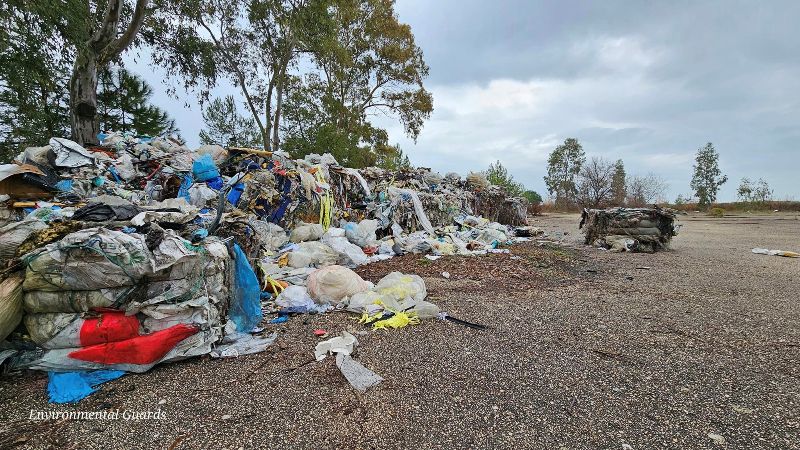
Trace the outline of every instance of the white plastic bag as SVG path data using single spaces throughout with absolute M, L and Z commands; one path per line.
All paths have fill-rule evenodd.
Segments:
M 288 265 L 296 268 L 313 266 L 318 267 L 322 267 L 334 264 L 339 258 L 339 254 L 326 244 L 319 241 L 311 241 L 297 244 L 297 248 L 288 254 Z
M 332 265 L 318 270 L 310 274 L 307 280 L 308 291 L 312 299 L 318 303 L 329 303 L 336 304 L 346 297 L 369 290 L 372 287 L 370 283 L 364 280 L 357 274 L 348 268 L 336 265 Z
M 318 241 L 325 232 L 322 225 L 318 224 L 303 224 L 296 227 L 292 230 L 289 238 L 291 242 L 298 243 L 308 241 Z
M 283 308 L 301 307 L 309 308 L 313 308 L 315 305 L 306 288 L 302 286 L 292 285 L 284 289 L 276 299 L 275 304 Z
M 94 165 L 96 160 L 95 156 L 76 142 L 63 138 L 56 138 L 54 137 L 50 139 L 49 144 L 55 156 L 54 165 L 57 167 L 75 168 L 90 165 Z
M 398 303 L 408 298 L 418 301 L 424 300 L 427 295 L 425 284 L 421 277 L 417 275 L 407 274 L 403 274 L 399 272 L 392 272 L 381 279 L 375 287 L 374 290 L 381 298 L 386 303 L 393 301 Z
M 345 233 L 348 241 L 362 248 L 375 245 L 377 240 L 376 235 L 376 231 L 378 227 L 378 220 L 366 219 L 368 220 L 363 220 L 357 224 L 353 222 L 349 222 L 345 227 Z
M 368 258 L 361 248 L 356 245 L 351 243 L 344 237 L 333 237 L 330 235 L 325 235 L 321 241 L 326 244 L 336 252 L 339 256 L 338 260 L 339 264 L 351 267 L 365 264 L 368 262 Z

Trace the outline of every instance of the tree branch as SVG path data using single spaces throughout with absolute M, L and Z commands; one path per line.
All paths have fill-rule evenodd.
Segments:
M 256 107 L 255 103 L 246 86 L 246 80 L 243 73 L 237 68 L 238 66 L 235 61 L 225 47 L 215 35 L 208 25 L 199 17 L 198 22 L 209 34 L 212 40 L 228 63 L 231 71 L 235 76 L 245 98 L 248 107 L 260 131 L 266 150 L 269 140 L 268 130 L 266 130 L 260 117 L 259 111 Z
M 102 23 L 95 33 L 90 37 L 89 46 L 91 47 L 96 51 L 100 51 L 104 48 L 111 42 L 115 35 L 117 25 L 119 21 L 120 12 L 122 8 L 122 0 L 110 0 L 107 5 Z
M 101 55 L 101 62 L 106 63 L 118 56 L 123 51 L 132 43 L 147 13 L 148 0 L 137 0 L 133 16 L 127 28 L 123 34 L 105 47 Z M 118 0 L 120 4 L 123 0 Z

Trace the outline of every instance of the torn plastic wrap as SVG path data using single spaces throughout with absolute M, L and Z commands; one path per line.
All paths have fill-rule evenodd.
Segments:
M 234 270 L 233 289 L 229 317 L 236 325 L 236 330 L 240 332 L 249 332 L 258 325 L 263 318 L 260 303 L 260 288 L 258 280 L 244 253 L 238 245 L 239 244 L 233 244 L 234 262 Z
M 54 165 L 58 167 L 71 168 L 76 168 L 95 164 L 95 156 L 76 142 L 62 138 L 51 138 L 49 142 L 51 149 L 55 156 Z
M 418 195 L 415 191 L 408 189 L 404 189 L 393 187 L 389 187 L 388 192 L 389 190 L 390 195 L 396 196 L 403 195 L 410 197 L 413 203 L 414 209 L 420 224 L 425 231 L 432 235 L 435 233 L 433 227 L 428 219 Z

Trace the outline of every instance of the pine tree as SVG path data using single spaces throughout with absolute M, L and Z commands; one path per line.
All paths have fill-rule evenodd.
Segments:
M 105 131 L 130 132 L 138 136 L 156 136 L 165 133 L 173 133 L 178 132 L 174 124 L 174 120 L 170 119 L 166 112 L 148 102 L 153 94 L 151 87 L 139 76 L 120 68 L 111 68 L 101 71 L 98 82 L 98 114 L 100 130 Z
M 200 144 L 215 144 L 227 147 L 233 146 L 250 147 L 260 146 L 263 142 L 260 132 L 252 116 L 245 118 L 239 114 L 234 97 L 229 95 L 223 98 L 215 98 L 203 112 L 206 129 L 200 132 Z
M 623 162 L 620 158 L 615 164 L 614 169 L 614 173 L 612 179 L 612 190 L 613 202 L 616 206 L 620 206 L 624 205 L 627 194 L 626 189 L 626 173 Z

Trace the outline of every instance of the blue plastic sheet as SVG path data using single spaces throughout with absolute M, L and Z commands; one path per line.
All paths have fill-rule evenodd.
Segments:
M 224 180 L 220 177 L 219 176 L 213 178 L 206 181 L 207 186 L 215 190 L 221 190 L 224 185 Z
M 188 203 L 190 200 L 189 188 L 193 185 L 193 180 L 192 176 L 187 174 L 183 179 L 179 188 L 177 197 L 184 198 Z
M 245 187 L 244 183 L 239 182 L 233 185 L 230 191 L 227 196 L 227 199 L 232 205 L 237 206 Z
M 260 298 L 261 293 L 258 280 L 244 253 L 238 245 L 239 244 L 233 244 L 234 260 L 234 271 L 233 296 L 229 312 L 229 317 L 236 325 L 237 332 L 249 332 L 259 324 L 263 317 L 261 309 Z
M 48 385 L 49 401 L 53 403 L 75 403 L 95 392 L 97 386 L 104 383 L 119 378 L 127 372 L 115 370 L 98 370 L 89 372 L 68 372 L 62 373 L 48 372 L 49 381 Z
M 220 176 L 219 172 L 210 154 L 206 154 L 194 161 L 192 169 L 194 178 L 199 182 L 204 182 Z

